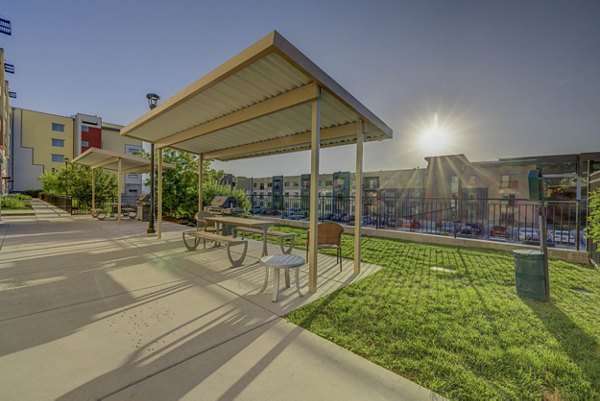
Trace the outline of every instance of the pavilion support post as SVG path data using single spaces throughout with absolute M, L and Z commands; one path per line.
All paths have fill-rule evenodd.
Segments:
M 361 267 L 361 239 L 362 207 L 363 168 L 363 131 L 364 125 L 362 120 L 357 121 L 356 159 L 355 188 L 355 211 L 354 256 L 354 273 L 356 274 L 360 273 Z
M 91 169 L 92 188 L 92 197 L 91 204 L 92 212 L 94 212 L 95 206 L 95 169 Z
M 118 195 L 117 206 L 118 204 L 117 211 L 117 217 L 118 223 L 121 223 L 122 198 L 121 193 L 122 195 L 122 183 L 123 179 L 122 174 L 122 161 L 120 157 L 118 160 L 117 176 L 118 184 L 118 192 L 117 197 Z
M 308 289 L 310 293 L 315 293 L 317 289 L 318 239 L 318 189 L 319 169 L 320 147 L 320 88 L 318 95 L 311 103 L 311 167 L 310 190 L 310 206 L 309 235 L 309 249 L 308 262 L 309 266 Z
M 157 198 L 157 238 L 161 240 L 162 232 L 162 212 L 163 178 L 163 148 L 159 148 L 158 151 L 157 182 L 157 193 L 158 191 Z
M 203 169 L 204 155 L 203 154 L 199 154 L 198 179 L 198 211 L 202 211 L 203 209 L 203 172 L 204 174 Z

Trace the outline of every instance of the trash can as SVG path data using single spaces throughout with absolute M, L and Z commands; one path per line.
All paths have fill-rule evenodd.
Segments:
M 549 295 L 546 291 L 546 281 L 544 265 L 544 256 L 543 252 L 536 250 L 513 250 L 515 266 L 516 290 L 518 296 L 537 301 L 548 301 Z

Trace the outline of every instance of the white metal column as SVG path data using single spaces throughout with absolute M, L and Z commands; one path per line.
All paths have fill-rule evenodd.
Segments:
M 355 189 L 355 222 L 354 245 L 354 273 L 360 273 L 361 265 L 361 240 L 362 204 L 363 171 L 363 121 L 359 120 L 357 123 L 356 157 Z
M 122 193 L 122 183 L 123 179 L 122 174 L 122 161 L 120 157 L 118 160 L 117 174 L 118 184 L 118 200 L 117 217 L 118 223 L 122 223 L 121 222 L 122 197 L 121 195 Z
M 162 232 L 162 202 L 163 178 L 162 174 L 163 168 L 163 148 L 158 148 L 158 160 L 157 177 L 158 175 L 157 184 L 157 190 L 158 194 L 157 199 L 157 238 L 161 240 Z
M 198 179 L 198 211 L 202 211 L 203 209 L 203 186 L 202 188 L 203 180 L 203 164 L 204 158 L 203 154 L 199 154 Z
M 318 190 L 319 168 L 320 146 L 320 88 L 317 98 L 311 102 L 311 170 L 310 193 L 310 209 L 309 232 L 309 253 L 308 260 L 309 266 L 308 289 L 310 293 L 315 293 L 317 289 L 317 274 L 318 252 L 317 246 L 318 242 Z

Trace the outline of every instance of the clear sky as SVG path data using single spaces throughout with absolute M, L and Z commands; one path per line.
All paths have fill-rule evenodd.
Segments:
M 365 170 L 425 167 L 424 156 L 436 153 L 464 153 L 472 160 L 488 160 L 500 157 L 600 151 L 600 1 L 348 1 L 280 1 L 76 0 L 1 0 L 0 15 L 12 21 L 13 36 L 0 35 L 0 46 L 5 47 L 7 62 L 15 64 L 17 74 L 8 76 L 11 88 L 19 94 L 11 105 L 63 115 L 82 113 L 100 115 L 105 121 L 125 125 L 147 111 L 146 92 L 156 92 L 166 99 L 273 30 L 277 30 L 395 130 L 393 140 L 365 145 Z M 309 153 L 302 153 L 218 164 L 220 168 L 237 175 L 256 176 L 303 173 L 309 171 Z M 322 150 L 321 172 L 354 170 L 354 146 Z

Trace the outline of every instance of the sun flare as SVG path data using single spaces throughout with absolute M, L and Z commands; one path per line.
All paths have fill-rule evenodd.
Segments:
M 433 123 L 421 131 L 419 138 L 420 145 L 423 151 L 431 155 L 435 155 L 446 152 L 448 151 L 451 144 L 451 138 L 452 134 L 449 128 L 439 123 L 437 115 L 435 115 Z

